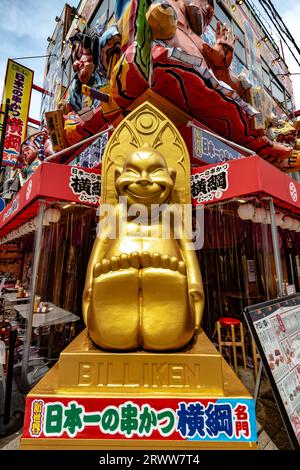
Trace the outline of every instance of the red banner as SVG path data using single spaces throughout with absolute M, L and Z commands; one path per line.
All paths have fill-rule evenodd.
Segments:
M 192 196 L 194 205 L 214 203 L 236 197 L 251 195 L 259 195 L 263 194 L 273 197 L 275 203 L 294 211 L 300 211 L 300 185 L 288 175 L 266 162 L 261 157 L 255 156 L 217 164 L 204 166 L 196 168 L 192 168 L 191 185 Z
M 100 171 L 96 169 L 85 169 L 58 164 L 48 163 L 43 163 L 28 180 L 15 197 L 0 214 L 0 236 L 4 235 L 36 215 L 37 207 L 35 202 L 39 199 L 66 201 L 90 205 L 97 205 L 100 197 Z

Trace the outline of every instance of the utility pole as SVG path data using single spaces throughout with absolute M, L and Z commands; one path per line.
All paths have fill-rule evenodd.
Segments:
M 6 101 L 4 115 L 2 127 L 2 130 L 0 144 L 0 170 L 2 170 L 3 153 L 4 149 L 5 138 L 7 125 L 8 118 L 10 107 L 10 99 L 7 99 Z

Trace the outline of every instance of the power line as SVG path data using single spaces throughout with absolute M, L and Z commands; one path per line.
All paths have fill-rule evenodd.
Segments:
M 54 54 L 50 54 L 48 55 L 32 56 L 28 56 L 22 57 L 12 58 L 12 60 L 21 60 L 28 59 L 43 58 L 50 57 L 52 56 L 57 58 L 58 57 Z
M 295 41 L 293 37 L 283 21 L 282 17 L 279 14 L 275 8 L 271 0 L 258 0 L 261 6 L 267 15 L 273 25 L 277 31 L 280 37 L 292 55 L 299 66 L 300 66 L 300 59 L 297 58 L 294 52 L 289 45 L 283 35 L 284 34 L 287 38 L 293 45 L 297 51 L 300 57 L 300 50 Z

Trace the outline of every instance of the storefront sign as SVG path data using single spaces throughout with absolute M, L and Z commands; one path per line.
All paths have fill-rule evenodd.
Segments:
M 93 168 L 97 166 L 101 163 L 105 148 L 108 142 L 109 135 L 109 131 L 105 132 L 84 150 L 69 163 L 70 166 L 78 166 L 84 168 Z
M 87 172 L 82 169 L 80 169 L 72 166 L 71 170 L 70 181 L 69 186 L 72 191 L 78 198 L 80 202 L 87 203 L 85 202 L 96 204 L 98 203 L 100 198 L 101 184 L 101 179 L 100 175 L 91 172 Z
M 50 111 L 45 113 L 47 123 L 47 127 L 53 147 L 53 150 L 56 152 L 63 150 L 67 146 L 66 143 L 64 131 L 64 122 L 63 115 L 61 110 L 57 110 L 55 111 Z
M 300 449 L 300 293 L 245 308 L 246 319 L 253 335 L 265 369 L 291 441 L 296 449 Z
M 102 439 L 136 440 L 140 439 L 154 441 L 180 441 L 255 442 L 257 438 L 254 403 L 253 399 L 197 399 L 135 399 L 129 400 L 114 398 L 78 398 L 74 399 L 58 398 L 54 401 L 50 398 L 45 397 L 35 398 L 31 397 L 26 399 L 26 410 L 23 434 L 23 438 Z
M 10 109 L 8 117 L 4 146 L 3 157 L 3 165 L 15 165 L 17 157 L 20 151 L 21 142 L 26 138 L 28 114 L 29 110 L 32 86 L 34 72 L 31 70 L 9 59 L 8 61 L 2 101 L 2 106 L 1 111 L 4 112 L 5 104 L 8 98 L 10 101 Z M 0 121 L 1 123 L 0 130 L 2 132 L 3 119 L 4 115 L 0 114 Z
M 3 213 L 3 222 L 4 222 L 19 210 L 19 194 L 12 202 L 10 206 L 9 205 L 8 210 Z
M 260 157 L 256 156 L 252 156 L 227 162 L 223 164 L 216 164 L 191 168 L 191 189 L 193 205 L 206 204 L 227 200 L 238 197 L 258 194 L 261 198 L 262 194 L 275 198 L 277 206 L 283 206 L 299 213 L 300 209 L 300 200 L 298 196 L 300 189 L 300 185 L 288 175 L 271 165 Z
M 229 166 L 226 162 L 224 165 L 219 165 L 208 169 L 202 172 L 191 174 L 191 188 L 192 198 L 196 200 L 198 204 L 205 202 L 210 201 L 214 199 L 218 199 L 222 198 L 224 192 L 226 192 L 228 188 L 228 172 Z
M 0 211 L 1 213 L 4 209 L 6 205 L 5 200 L 2 198 L 0 198 Z
M 224 142 L 218 139 L 218 137 L 211 134 L 202 129 L 193 127 L 193 154 L 194 158 L 201 160 L 208 163 L 218 163 L 233 160 L 239 159 L 244 157 L 241 153 L 228 145 Z

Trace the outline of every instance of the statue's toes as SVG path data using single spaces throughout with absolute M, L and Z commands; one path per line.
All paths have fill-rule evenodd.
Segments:
M 110 265 L 111 271 L 116 271 L 120 269 L 120 261 L 118 256 L 112 256 L 110 259 Z
M 178 258 L 176 257 L 171 257 L 170 260 L 170 264 L 169 268 L 174 271 L 177 271 L 178 267 Z
M 131 263 L 131 267 L 138 269 L 140 268 L 140 256 L 138 252 L 133 252 L 132 254 L 131 252 L 130 259 Z
M 102 261 L 102 273 L 105 274 L 109 272 L 110 270 L 111 272 L 111 264 L 109 259 L 105 259 L 105 257 Z
M 152 261 L 152 267 L 157 268 L 159 268 L 161 264 L 161 254 L 159 253 L 154 253 L 151 255 Z
M 179 261 L 178 266 L 178 272 L 184 275 L 186 274 L 186 267 L 184 262 L 183 261 Z
M 147 268 L 147 267 L 151 266 L 151 256 L 149 252 L 143 252 L 141 255 L 141 264 L 143 268 Z
M 128 254 L 122 253 L 119 258 L 120 266 L 121 269 L 128 269 L 130 266 L 130 258 Z
M 102 265 L 101 263 L 97 263 L 94 265 L 93 272 L 93 277 L 96 278 L 102 273 Z
M 165 269 L 169 269 L 170 267 L 170 256 L 168 255 L 163 255 L 161 258 L 161 267 Z

